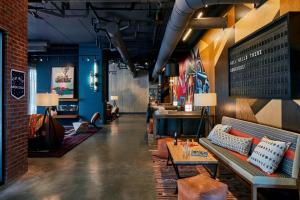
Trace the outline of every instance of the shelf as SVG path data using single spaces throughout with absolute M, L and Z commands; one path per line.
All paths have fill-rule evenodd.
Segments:
M 62 102 L 77 102 L 80 100 L 77 98 L 60 98 L 59 101 Z
M 59 115 L 53 116 L 54 118 L 59 119 L 75 119 L 79 118 L 79 115 L 75 115 L 77 114 L 71 115 L 72 114 L 68 115 Z

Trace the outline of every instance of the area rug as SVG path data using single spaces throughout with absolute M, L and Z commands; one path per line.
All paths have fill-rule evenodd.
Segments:
M 154 170 L 155 184 L 157 195 L 157 200 L 177 200 L 177 194 L 175 193 L 176 189 L 176 175 L 173 166 L 166 166 L 166 159 L 161 159 L 154 155 L 152 150 L 152 157 Z M 231 173 L 223 167 L 221 165 L 220 170 L 220 175 L 218 180 L 228 185 L 229 187 L 229 192 L 227 196 L 227 200 L 249 200 L 251 196 L 250 191 L 245 185 L 235 178 L 234 174 Z M 203 174 L 209 175 L 207 171 L 204 167 L 200 167 L 190 166 L 186 166 L 182 167 L 179 167 L 179 171 L 181 176 L 185 177 L 189 177 L 194 176 L 200 173 Z
M 157 200 L 177 200 L 177 194 L 175 194 L 176 188 L 176 175 L 173 166 L 166 166 L 166 159 L 161 159 L 155 156 L 157 150 L 150 150 L 152 153 L 152 157 L 154 172 L 156 192 Z M 247 200 L 251 199 L 251 191 L 249 187 L 239 179 L 232 172 L 221 165 L 219 169 L 220 171 L 219 175 L 218 180 L 228 185 L 229 191 L 227 196 L 227 200 Z M 258 194 L 260 200 L 270 200 L 268 199 L 277 200 L 287 199 L 292 200 L 299 200 L 298 190 L 278 189 L 260 189 Z M 200 173 L 203 174 L 209 175 L 207 171 L 204 167 L 200 167 L 190 166 L 179 167 L 180 176 L 181 175 L 184 177 L 189 177 L 194 176 Z
M 60 148 L 50 151 L 32 151 L 28 152 L 28 157 L 31 158 L 38 158 L 57 157 L 61 157 L 71 150 L 84 141 L 88 138 L 93 135 L 97 132 L 97 129 L 93 128 L 91 128 L 85 133 L 75 134 L 75 130 L 70 129 L 66 128 L 65 130 L 66 136 L 65 134 L 64 140 Z

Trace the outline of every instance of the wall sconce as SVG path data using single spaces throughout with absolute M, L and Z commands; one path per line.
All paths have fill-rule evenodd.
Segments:
M 90 73 L 90 79 L 89 77 L 90 82 L 90 86 L 93 91 L 94 89 L 94 92 L 98 91 L 98 84 L 99 86 L 98 79 L 98 65 L 96 59 L 94 59 L 94 62 L 93 69 Z

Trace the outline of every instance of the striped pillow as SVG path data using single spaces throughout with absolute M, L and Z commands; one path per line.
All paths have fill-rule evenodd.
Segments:
M 291 143 L 287 142 L 278 141 L 272 140 L 264 136 L 261 140 L 260 142 L 255 148 L 253 152 L 249 158 L 248 157 L 248 162 L 260 168 L 265 172 L 268 174 L 271 174 L 275 172 L 275 171 L 278 167 L 286 151 L 289 147 Z

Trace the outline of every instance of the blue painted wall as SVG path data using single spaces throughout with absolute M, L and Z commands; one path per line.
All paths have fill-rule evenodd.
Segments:
M 45 92 L 51 93 L 51 85 L 52 67 L 58 67 L 63 66 L 67 64 L 72 64 L 75 68 L 75 75 L 74 96 L 75 99 L 78 96 L 76 87 L 77 89 L 78 77 L 78 50 L 72 53 L 68 52 L 64 53 L 57 54 L 59 53 L 52 54 L 50 53 L 46 55 L 41 55 L 42 61 L 39 61 L 37 65 L 36 64 L 37 76 L 37 93 L 47 93 Z M 42 114 L 44 113 L 45 109 L 46 108 L 41 107 L 37 107 L 37 113 Z
M 98 48 L 93 44 L 83 44 L 79 46 L 79 80 L 78 84 L 79 88 L 79 114 L 83 120 L 90 120 L 92 116 L 95 112 L 100 112 L 102 117 L 104 115 L 102 96 L 103 95 L 101 86 L 102 84 L 101 76 L 102 70 L 102 50 Z M 94 59 L 96 59 L 98 64 L 98 75 L 99 85 L 97 93 L 90 88 L 89 80 L 89 76 L 94 67 Z

